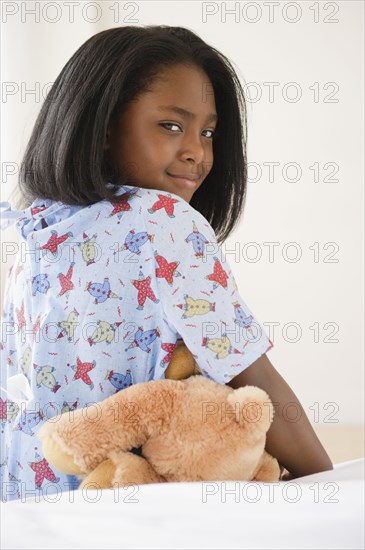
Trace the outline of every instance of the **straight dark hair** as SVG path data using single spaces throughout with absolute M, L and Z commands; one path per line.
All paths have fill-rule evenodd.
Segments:
M 219 244 L 225 241 L 238 222 L 243 211 L 246 197 L 247 175 L 246 147 L 247 125 L 245 97 L 238 77 L 231 63 L 224 55 L 187 28 L 149 25 L 141 27 L 127 26 L 109 29 L 96 34 L 86 41 L 70 58 L 53 84 L 38 115 L 20 167 L 18 182 L 22 197 L 21 209 L 27 207 L 39 197 L 76 205 L 90 205 L 104 199 L 116 202 L 120 200 L 105 184 L 109 182 L 121 184 L 108 159 L 108 154 L 104 147 L 109 127 L 113 125 L 128 103 L 138 95 L 147 91 L 160 69 L 177 64 L 185 64 L 199 67 L 206 73 L 213 87 L 218 118 L 217 135 L 213 141 L 213 167 L 190 201 L 190 205 L 204 216 L 214 229 Z

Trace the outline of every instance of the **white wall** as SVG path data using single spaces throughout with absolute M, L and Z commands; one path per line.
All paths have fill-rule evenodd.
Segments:
M 250 180 L 244 219 L 223 248 L 234 273 L 241 295 L 260 321 L 270 330 L 269 323 L 276 323 L 275 332 L 270 334 L 275 346 L 268 354 L 272 362 L 296 393 L 312 422 L 362 423 L 363 419 L 363 246 L 363 134 L 364 106 L 363 3 L 355 1 L 328 2 L 281 2 L 273 12 L 261 2 L 80 2 L 74 9 L 74 22 L 69 22 L 69 7 L 60 2 L 40 3 L 39 23 L 26 11 L 35 7 L 35 2 L 3 2 L 3 42 L 2 65 L 3 91 L 15 90 L 13 95 L 2 95 L 2 200 L 8 200 L 17 183 L 17 174 L 5 175 L 4 171 L 19 164 L 33 124 L 47 90 L 71 55 L 90 36 L 109 27 L 131 24 L 168 24 L 188 27 L 227 56 L 236 68 L 248 94 Z M 4 5 L 18 7 L 18 13 L 6 15 Z M 25 92 L 37 86 L 41 89 L 39 98 Z M 1 263 L 1 282 L 11 261 Z M 267 163 L 278 163 L 272 178 Z M 17 237 L 14 232 L 4 234 L 7 242 Z M 297 170 L 287 163 L 294 163 L 300 173 L 298 181 L 293 181 Z M 224 9 L 236 8 L 236 13 L 224 16 Z M 114 18 L 117 4 L 120 11 L 116 24 Z M 101 17 L 97 23 L 89 22 L 99 13 Z M 227 250 L 236 250 L 237 256 L 229 254 Z M 58 14 L 59 22 L 51 22 Z M 292 101 L 298 91 L 298 101 Z M 270 257 L 270 246 L 275 248 Z

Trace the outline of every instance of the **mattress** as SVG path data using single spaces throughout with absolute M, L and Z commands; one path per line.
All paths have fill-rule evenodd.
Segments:
M 334 470 L 278 483 L 228 481 L 224 482 L 165 483 L 96 491 L 73 491 L 40 499 L 35 497 L 1 504 L 2 549 L 8 549 L 167 549 L 306 549 L 364 549 L 364 458 L 335 464 Z

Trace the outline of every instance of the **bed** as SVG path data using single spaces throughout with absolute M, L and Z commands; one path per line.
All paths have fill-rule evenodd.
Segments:
M 2 549 L 9 549 L 178 549 L 196 548 L 203 549 L 329 549 L 364 549 L 364 458 L 336 464 L 330 471 L 276 484 L 249 482 L 221 482 L 153 484 L 116 490 L 84 491 L 79 490 L 43 498 L 37 502 L 35 497 L 1 504 Z

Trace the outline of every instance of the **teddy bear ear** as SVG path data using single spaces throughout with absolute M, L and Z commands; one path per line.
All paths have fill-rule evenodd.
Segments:
M 274 409 L 271 401 L 267 393 L 263 390 L 254 386 L 245 386 L 234 390 L 227 396 L 227 400 L 233 407 L 236 413 L 236 420 L 239 424 L 247 426 L 249 424 L 253 426 L 255 430 L 259 430 L 265 433 L 268 431 L 274 416 Z

